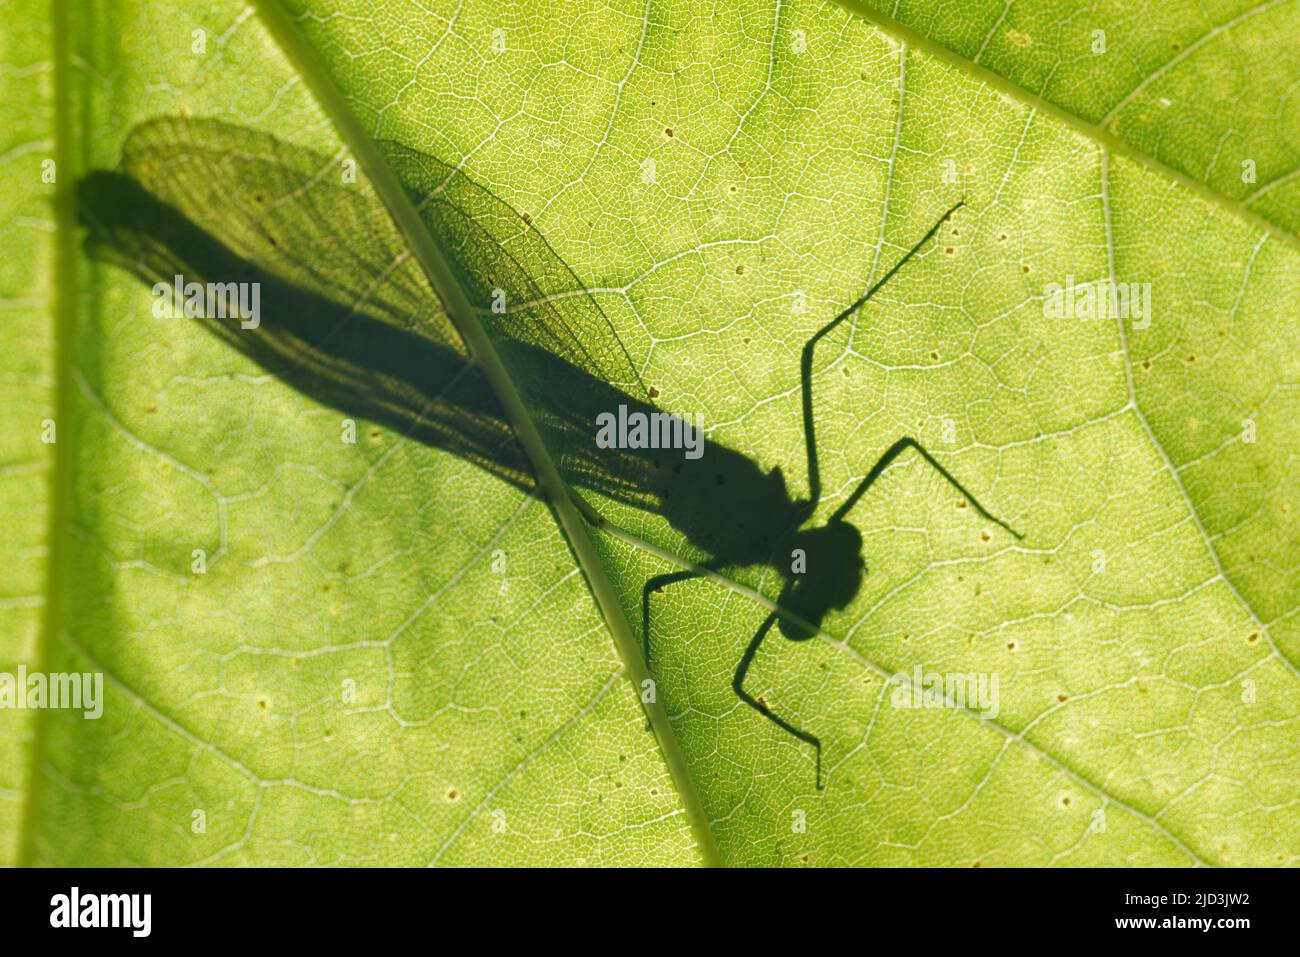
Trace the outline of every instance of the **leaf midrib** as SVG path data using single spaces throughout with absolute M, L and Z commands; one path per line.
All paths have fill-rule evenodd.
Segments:
M 48 487 L 48 521 L 43 616 L 32 663 L 34 672 L 48 673 L 54 646 L 62 627 L 63 532 L 66 521 L 73 448 L 69 433 L 73 398 L 71 376 L 77 305 L 76 286 L 75 203 L 72 152 L 71 52 L 69 0 L 52 0 L 52 49 L 54 97 L 55 223 L 53 285 L 54 341 L 55 437 Z M 40 791 L 49 709 L 36 709 L 29 718 L 32 730 L 24 799 L 19 825 L 15 864 L 20 867 L 34 864 L 39 823 Z

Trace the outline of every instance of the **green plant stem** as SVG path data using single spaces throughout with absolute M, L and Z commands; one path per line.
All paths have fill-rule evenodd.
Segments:
M 337 85 L 295 22 L 277 0 L 256 0 L 256 7 L 267 28 L 298 71 L 348 148 L 352 151 L 397 225 L 474 359 L 484 371 L 536 473 L 540 485 L 583 572 L 623 660 L 626 673 L 637 691 L 649 676 L 638 645 L 613 586 L 607 576 L 587 526 L 525 406 L 459 281 L 421 220 L 403 185 L 383 158 L 371 136 L 360 125 Z M 656 702 L 642 703 L 689 819 L 705 863 L 719 864 L 718 852 L 682 752 L 663 707 Z

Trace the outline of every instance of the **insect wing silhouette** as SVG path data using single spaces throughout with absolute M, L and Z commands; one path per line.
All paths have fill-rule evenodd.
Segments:
M 198 309 L 194 318 L 300 390 L 342 410 L 386 423 L 403 434 L 458 455 L 524 490 L 535 488 L 532 470 L 490 388 L 379 200 L 349 177 L 346 155 L 322 156 L 264 133 L 215 120 L 161 119 L 138 125 L 127 138 L 118 170 L 92 172 L 78 186 L 78 205 L 91 255 L 123 265 L 151 283 L 257 282 L 262 294 L 259 326 L 245 329 L 237 318 Z M 847 607 L 865 574 L 861 535 L 847 518 L 852 507 L 899 455 L 913 451 L 972 503 L 977 514 L 1019 537 L 1012 527 L 992 514 L 914 438 L 903 436 L 864 469 L 864 477 L 823 526 L 805 529 L 821 498 L 812 390 L 813 350 L 820 339 L 852 315 L 929 240 L 962 203 L 955 204 L 862 297 L 826 324 L 804 347 L 800 369 L 810 495 L 797 500 L 777 467 L 768 471 L 739 451 L 711 442 L 704 460 L 683 460 L 680 450 L 596 447 L 595 418 L 623 406 L 644 414 L 657 413 L 625 347 L 598 303 L 525 217 L 453 167 L 394 142 L 378 144 L 470 300 L 568 485 L 661 514 L 682 534 L 705 570 L 765 564 L 779 569 L 783 583 L 777 606 L 749 642 L 733 678 L 733 690 L 752 709 L 815 751 L 817 787 L 821 788 L 821 741 L 748 693 L 743 682 L 764 638 L 775 629 L 795 641 L 814 636 L 828 611 Z M 676 571 L 647 581 L 641 598 L 644 654 L 651 661 L 650 595 L 697 575 L 698 571 Z M 787 574 L 776 557 L 798 551 L 821 570 L 815 575 Z
M 346 155 L 326 156 L 285 142 L 272 135 L 217 120 L 165 118 L 143 122 L 128 134 L 117 170 L 92 171 L 78 186 L 78 209 L 92 257 L 122 265 L 150 284 L 256 282 L 260 287 L 262 320 L 256 329 L 241 328 L 235 317 L 192 316 L 218 335 L 303 391 L 350 413 L 373 418 L 419 440 L 453 452 L 523 489 L 535 486 L 530 467 L 495 397 L 381 203 L 361 185 L 349 181 Z M 389 141 L 379 145 L 407 185 L 426 225 L 444 250 L 570 481 L 632 503 L 646 505 L 644 462 L 596 452 L 593 441 L 595 410 L 646 400 L 644 387 L 608 318 L 542 238 L 515 211 L 447 164 Z

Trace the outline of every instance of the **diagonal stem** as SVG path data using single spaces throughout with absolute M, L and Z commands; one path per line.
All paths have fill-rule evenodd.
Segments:
M 342 92 L 302 32 L 278 0 L 255 0 L 255 5 L 269 32 L 295 67 L 349 149 L 354 153 L 476 362 L 481 366 L 535 472 L 541 487 L 582 570 L 622 658 L 629 678 L 637 688 L 649 677 L 636 640 L 574 496 L 562 478 L 525 405 L 459 280 L 421 219 L 406 190 L 349 107 Z M 661 704 L 655 702 L 643 704 L 706 863 L 719 864 L 717 848 L 683 754 Z

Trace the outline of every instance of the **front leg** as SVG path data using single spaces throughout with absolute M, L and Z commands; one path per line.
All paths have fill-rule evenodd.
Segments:
M 897 441 L 886 450 L 851 494 L 832 516 L 832 521 L 843 521 L 860 498 L 900 454 L 909 449 L 914 450 L 952 486 L 968 500 L 982 517 L 1007 531 L 1018 540 L 1024 537 L 1010 525 L 991 513 L 941 464 L 920 443 L 910 436 L 905 436 Z
M 750 695 L 743 687 L 745 677 L 761 643 L 777 620 L 778 614 L 774 611 L 765 620 L 749 644 L 733 677 L 732 685 L 733 689 L 740 699 L 788 733 L 810 745 L 815 749 L 816 772 L 816 788 L 822 791 L 821 768 L 822 745 L 819 738 L 798 728 L 786 720 L 770 711 L 768 705 Z

